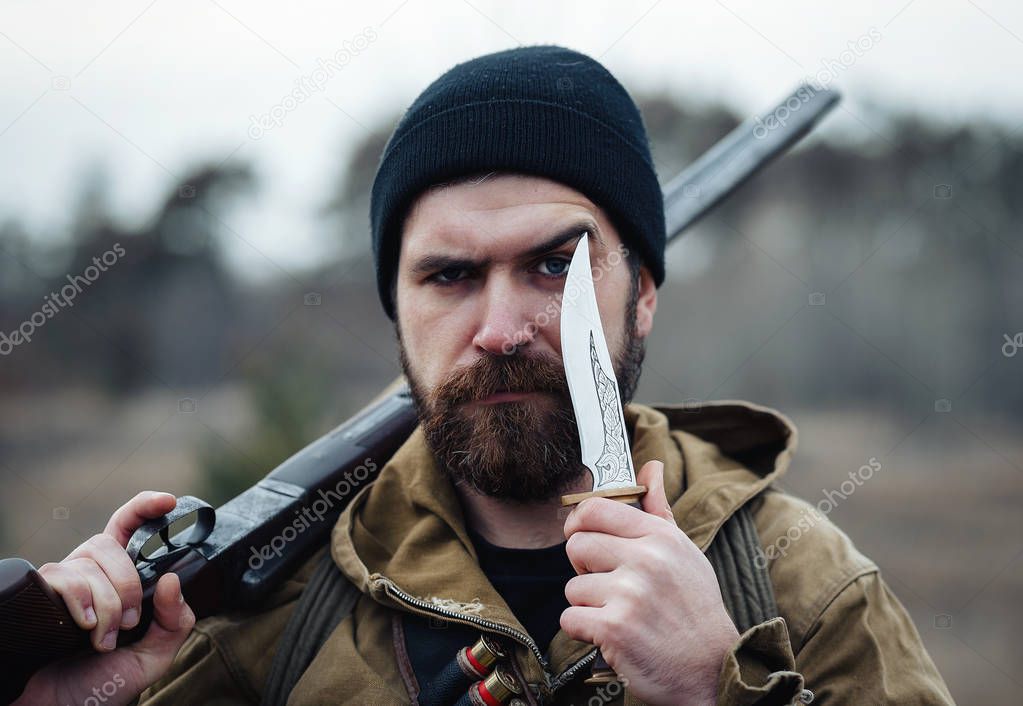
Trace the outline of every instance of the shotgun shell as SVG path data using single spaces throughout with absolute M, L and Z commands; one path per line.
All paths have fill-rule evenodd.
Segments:
M 521 688 L 512 673 L 503 667 L 498 667 L 481 682 L 474 685 L 474 690 L 483 703 L 489 706 L 502 706 L 515 696 L 521 694 Z
M 465 660 L 472 669 L 481 679 L 489 674 L 497 660 L 506 656 L 498 643 L 492 638 L 486 635 L 481 635 L 480 639 L 469 648 L 465 648 L 463 656 Z
M 483 635 L 472 646 L 460 648 L 455 654 L 455 658 L 444 667 L 430 683 L 424 685 L 419 694 L 419 704 L 450 704 L 462 693 L 462 700 L 468 699 L 468 692 L 472 691 L 475 684 L 489 675 L 499 659 L 505 657 L 506 653 L 498 641 L 491 637 Z

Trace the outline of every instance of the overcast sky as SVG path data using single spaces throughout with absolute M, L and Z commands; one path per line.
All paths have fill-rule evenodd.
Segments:
M 1016 0 L 862 0 L 856 3 L 644 0 L 627 3 L 474 0 L 268 3 L 198 0 L 81 3 L 5 0 L 0 7 L 0 221 L 14 216 L 44 237 L 60 237 L 86 168 L 103 163 L 109 172 L 113 206 L 119 218 L 132 225 L 148 215 L 172 183 L 199 160 L 237 158 L 251 162 L 262 179 L 262 190 L 229 216 L 237 236 L 231 262 L 252 278 L 303 266 L 322 253 L 330 234 L 317 213 L 351 146 L 372 122 L 403 110 L 432 79 L 459 60 L 520 44 L 559 43 L 598 57 L 631 91 L 663 91 L 727 104 L 748 116 L 761 111 L 807 77 L 824 78 L 847 95 L 842 108 L 822 128 L 826 138 L 873 130 L 869 102 L 926 113 L 944 121 L 991 119 L 1014 128 L 1023 122 L 1023 4 Z M 337 55 L 344 64 L 325 79 L 316 67 Z M 255 128 L 252 121 L 275 110 L 281 124 Z M 287 105 L 283 98 L 300 86 L 308 99 Z

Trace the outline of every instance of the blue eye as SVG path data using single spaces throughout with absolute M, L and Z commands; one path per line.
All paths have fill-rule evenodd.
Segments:
M 554 277 L 565 274 L 570 264 L 570 259 L 563 257 L 550 257 L 542 260 L 539 267 L 541 274 Z

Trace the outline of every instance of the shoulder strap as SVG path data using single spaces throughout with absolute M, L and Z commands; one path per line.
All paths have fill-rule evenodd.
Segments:
M 759 538 L 748 506 L 743 506 L 726 521 L 708 547 L 706 554 L 712 565 L 719 583 L 725 607 L 740 633 L 778 615 L 778 611 Z
M 313 660 L 320 648 L 339 623 L 352 612 L 361 592 L 336 566 L 330 551 L 326 551 L 303 591 L 284 631 L 281 636 L 263 692 L 261 706 L 284 706 L 294 686 Z

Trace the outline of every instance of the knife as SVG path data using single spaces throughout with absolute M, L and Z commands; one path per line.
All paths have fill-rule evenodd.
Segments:
M 577 245 L 570 264 L 562 297 L 560 326 L 562 353 L 567 381 L 579 433 L 582 462 L 593 475 L 593 491 L 562 496 L 562 505 L 570 505 L 592 496 L 614 497 L 626 501 L 637 499 L 646 489 L 637 485 L 620 393 L 602 326 L 596 299 L 589 254 L 589 234 L 584 232 Z
M 585 232 L 577 245 L 570 264 L 563 293 L 560 324 L 562 355 L 569 389 L 579 433 L 582 463 L 593 473 L 593 490 L 561 496 L 562 506 L 577 504 L 587 497 L 608 497 L 640 507 L 639 500 L 646 491 L 645 487 L 637 485 L 619 389 L 603 330 L 596 299 L 589 254 L 589 235 Z M 602 684 L 616 680 L 617 676 L 598 649 L 587 684 Z

